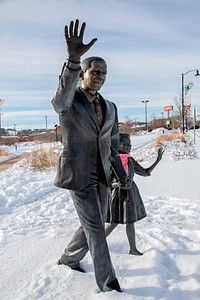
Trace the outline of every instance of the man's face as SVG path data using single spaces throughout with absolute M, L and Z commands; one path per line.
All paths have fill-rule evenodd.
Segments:
M 91 91 L 99 91 L 105 81 L 107 72 L 107 67 L 105 63 L 101 61 L 96 61 L 94 60 L 91 64 L 90 68 L 87 69 L 83 74 L 81 86 L 86 90 Z

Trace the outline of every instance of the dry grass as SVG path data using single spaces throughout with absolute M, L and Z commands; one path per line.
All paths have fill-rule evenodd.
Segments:
M 27 154 L 26 153 L 25 161 L 21 166 L 25 168 L 29 168 L 29 167 L 34 170 L 41 171 L 45 171 L 49 169 L 58 165 L 58 153 L 60 149 L 57 147 L 52 147 L 48 149 L 43 149 L 42 146 L 39 150 L 35 150 Z
M 4 150 L 0 148 L 0 156 L 9 156 L 9 153 Z
M 0 138 L 0 145 L 6 145 L 10 146 L 15 144 L 15 143 L 19 142 L 20 138 L 18 137 L 11 137 L 13 138 L 9 137 L 5 137 L 7 138 Z
M 164 134 L 157 138 L 155 146 L 157 147 L 161 147 L 163 144 L 163 143 L 167 142 L 171 142 L 171 141 L 179 139 L 180 140 L 183 142 L 186 142 L 187 136 L 187 134 L 180 133 L 176 132 L 174 132 L 172 133 L 168 135 L 169 134 Z

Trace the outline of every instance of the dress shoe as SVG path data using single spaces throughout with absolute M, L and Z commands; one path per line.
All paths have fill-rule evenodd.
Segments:
M 58 265 L 65 265 L 69 267 L 73 270 L 83 273 L 85 273 L 85 270 L 79 266 L 75 266 L 71 267 L 63 263 L 61 259 L 60 258 L 57 262 Z
M 121 289 L 118 281 L 116 277 L 114 280 L 110 282 L 107 286 L 113 290 L 116 290 L 118 292 L 122 292 L 122 290 Z
M 75 267 L 70 267 L 71 269 L 82 273 L 85 273 L 85 270 L 79 266 Z

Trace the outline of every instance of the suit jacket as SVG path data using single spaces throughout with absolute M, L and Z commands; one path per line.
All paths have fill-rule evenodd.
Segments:
M 101 129 L 99 127 L 96 114 L 92 104 L 87 99 L 83 92 L 79 88 L 75 89 L 75 87 L 79 73 L 78 71 L 68 70 L 67 67 L 61 77 L 58 88 L 52 102 L 55 109 L 59 114 L 62 138 L 62 150 L 60 154 L 59 163 L 54 184 L 59 187 L 74 190 L 82 190 L 89 184 L 91 173 L 92 173 L 97 155 L 99 153 L 101 159 L 102 165 L 106 180 L 107 185 L 109 186 L 111 182 L 110 169 L 110 163 L 117 163 L 117 172 L 120 178 L 126 175 L 125 171 L 122 165 L 118 165 L 120 159 L 118 153 L 118 124 L 117 109 L 115 104 L 105 99 L 99 94 L 100 100 L 104 109 L 104 123 Z

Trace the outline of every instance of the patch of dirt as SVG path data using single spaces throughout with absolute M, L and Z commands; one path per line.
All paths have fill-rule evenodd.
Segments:
M 0 172 L 5 170 L 13 166 L 13 164 L 14 164 L 21 160 L 24 156 L 24 155 L 25 154 L 21 155 L 12 159 L 5 161 L 0 163 Z

